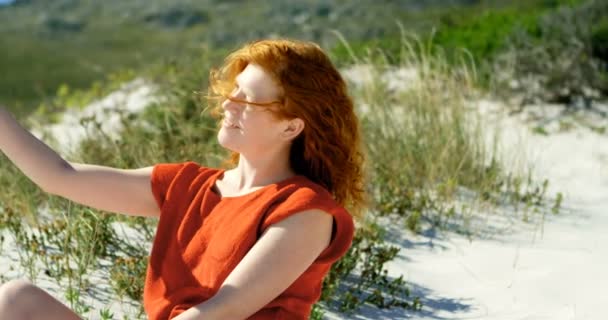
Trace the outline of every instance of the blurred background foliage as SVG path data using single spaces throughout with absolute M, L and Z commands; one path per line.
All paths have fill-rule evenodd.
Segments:
M 333 31 L 339 31 L 357 54 L 381 48 L 391 62 L 398 62 L 401 46 L 402 30 L 433 42 L 451 57 L 457 52 L 464 49 L 471 53 L 485 73 L 481 72 L 483 82 L 489 86 L 490 74 L 494 73 L 497 57 L 503 62 L 508 51 L 517 66 L 513 72 L 522 74 L 547 72 L 550 79 L 539 80 L 546 90 L 561 91 L 561 74 L 574 68 L 581 74 L 587 74 L 590 66 L 596 67 L 590 80 L 580 76 L 566 84 L 571 95 L 605 95 L 608 31 L 606 1 L 562 0 L 467 0 L 337 1 L 321 0 L 275 1 L 250 1 L 184 0 L 168 1 L 18 0 L 0 7 L 0 101 L 21 115 L 31 112 L 41 103 L 53 98 L 62 83 L 73 89 L 88 88 L 97 81 L 118 70 L 130 69 L 139 72 L 153 65 L 173 59 L 179 60 L 204 53 L 214 65 L 230 50 L 247 41 L 263 37 L 287 36 L 317 41 L 333 54 L 338 64 L 350 62 L 350 56 Z M 545 65 L 558 53 L 563 61 L 574 61 L 573 66 L 548 70 Z M 565 99 L 562 94 L 542 93 L 557 99 Z

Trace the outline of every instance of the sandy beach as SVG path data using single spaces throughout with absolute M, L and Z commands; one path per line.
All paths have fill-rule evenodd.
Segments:
M 480 234 L 471 238 L 450 231 L 426 230 L 419 234 L 404 232 L 405 226 L 388 218 L 382 220 L 389 232 L 388 241 L 401 248 L 398 257 L 388 265 L 389 275 L 396 277 L 403 274 L 408 281 L 414 296 L 420 296 L 424 307 L 420 312 L 412 312 L 395 309 L 381 310 L 367 305 L 350 317 L 328 311 L 326 319 L 545 319 L 606 319 L 605 307 L 608 303 L 608 278 L 602 274 L 608 267 L 608 248 L 602 244 L 608 243 L 608 153 L 608 135 L 581 126 L 547 135 L 533 134 L 529 123 L 518 115 L 492 118 L 488 123 L 501 129 L 506 157 L 523 154 L 534 167 L 534 174 L 539 179 L 550 179 L 548 197 L 554 197 L 559 191 L 565 195 L 562 210 L 557 216 L 549 213 L 533 217 L 531 222 L 525 223 L 516 215 L 501 215 L 481 210 L 477 213 Z M 85 299 L 95 307 L 110 307 L 116 319 L 133 312 L 131 304 L 114 300 L 108 294 L 107 275 L 101 271 L 92 278 L 99 287 Z M 1 243 L 0 272 L 5 280 L 26 275 L 26 271 L 18 269 L 19 254 L 11 238 L 5 233 L 5 240 Z M 129 87 L 131 95 L 121 96 L 130 111 L 142 110 L 141 99 L 148 99 L 150 90 L 138 81 Z M 42 276 L 38 283 L 58 297 L 63 298 L 61 286 Z M 502 108 L 498 102 L 480 101 L 479 108 L 493 115 Z M 107 103 L 102 101 L 83 111 L 83 115 L 102 114 L 95 112 L 107 109 Z M 68 131 L 67 144 L 72 146 L 84 131 Z M 60 123 L 49 128 L 56 138 L 63 139 Z M 66 116 L 66 128 L 73 130 L 77 115 Z M 107 99 L 117 99 L 115 94 Z
M 402 274 L 409 280 L 413 296 L 420 296 L 423 304 L 422 311 L 382 310 L 366 307 L 353 315 L 352 319 L 461 319 L 525 320 L 606 319 L 608 299 L 605 289 L 608 285 L 608 278 L 603 274 L 608 267 L 608 232 L 608 161 L 608 136 L 582 127 L 547 135 L 533 134 L 529 123 L 523 120 L 524 115 L 501 118 L 493 123 L 502 129 L 506 154 L 525 152 L 534 165 L 536 178 L 550 180 L 548 195 L 554 197 L 558 191 L 564 194 L 562 209 L 558 215 L 547 213 L 542 221 L 524 223 L 519 219 L 478 212 L 480 228 L 495 231 L 471 239 L 453 232 L 430 230 L 419 235 L 401 231 L 406 229 L 397 223 L 383 223 L 390 231 L 390 241 L 401 248 L 398 258 L 389 265 L 389 274 L 396 276 Z M 501 107 L 493 102 L 481 101 L 480 109 Z M 327 319 L 344 319 L 342 315 L 330 314 Z

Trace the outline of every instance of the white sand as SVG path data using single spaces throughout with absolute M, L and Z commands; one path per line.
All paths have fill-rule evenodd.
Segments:
M 102 131 L 112 137 L 118 139 L 121 128 L 122 130 L 121 117 L 121 113 L 127 114 L 140 112 L 152 103 L 159 101 L 159 97 L 155 96 L 156 88 L 142 79 L 138 78 L 125 84 L 118 90 L 99 100 L 88 105 L 81 110 L 73 108 L 68 109 L 63 115 L 59 123 L 53 124 L 40 129 L 33 129 L 32 133 L 39 138 L 45 138 L 45 135 L 58 142 L 59 151 L 66 152 L 70 152 L 88 135 L 96 131 L 95 122 L 100 122 Z M 81 123 L 82 119 L 91 120 Z
M 566 132 L 554 133 L 548 136 L 532 134 L 529 125 L 523 125 L 523 116 L 506 118 L 493 124 L 503 128 L 503 140 L 507 147 L 507 156 L 513 156 L 523 152 L 535 166 L 537 177 L 550 179 L 549 196 L 554 196 L 559 190 L 565 194 L 562 212 L 558 215 L 547 214 L 544 224 L 524 223 L 516 219 L 505 224 L 500 217 L 489 217 L 486 227 L 489 231 L 496 227 L 505 231 L 490 237 L 474 238 L 470 242 L 466 237 L 448 232 L 428 232 L 422 235 L 404 234 L 399 224 L 383 223 L 391 232 L 390 241 L 402 247 L 398 259 L 389 264 L 389 274 L 396 276 L 403 274 L 410 282 L 414 295 L 420 296 L 424 305 L 421 313 L 394 309 L 384 311 L 366 307 L 351 318 L 356 319 L 496 319 L 607 319 L 608 279 L 604 274 L 608 267 L 608 194 L 608 135 L 595 133 L 588 129 L 579 127 Z M 482 101 L 480 108 L 503 108 L 491 102 Z M 341 319 L 346 317 L 329 313 L 327 319 Z
M 583 128 L 546 136 L 532 135 L 521 119 L 512 117 L 493 125 L 504 126 L 506 145 L 510 147 L 505 155 L 517 157 L 523 153 L 536 167 L 538 177 L 550 179 L 550 197 L 560 190 L 566 196 L 561 214 L 554 216 L 548 214 L 543 225 L 522 223 L 518 219 L 481 213 L 484 235 L 495 234 L 475 238 L 471 241 L 463 236 L 448 232 L 426 232 L 421 235 L 411 234 L 398 224 L 384 223 L 392 235 L 389 240 L 402 248 L 398 258 L 389 264 L 389 273 L 394 276 L 405 275 L 412 287 L 414 296 L 420 296 L 424 305 L 422 312 L 411 312 L 398 309 L 382 310 L 367 306 L 352 316 L 337 315 L 329 312 L 326 319 L 568 319 L 606 319 L 605 310 L 608 303 L 608 279 L 603 273 L 608 267 L 608 249 L 602 245 L 608 242 L 608 171 L 608 135 L 595 133 Z M 22 270 L 13 270 L 18 264 L 16 248 L 9 237 L 1 247 L 0 262 L 0 273 L 9 278 L 26 274 Z M 100 274 L 95 283 L 101 291 L 90 295 L 92 299 L 107 296 L 107 275 Z M 64 294 L 60 287 L 44 280 L 43 285 L 59 298 Z M 132 312 L 119 310 L 121 303 L 114 301 L 110 303 L 116 319 Z M 480 104 L 481 110 L 501 108 L 494 103 L 485 101 Z M 416 78 L 407 72 L 393 72 L 394 77 L 403 79 Z M 94 303 L 95 307 L 105 306 L 110 296 Z M 70 136 L 80 137 L 80 133 L 71 131 Z M 90 113 L 103 109 L 102 103 Z M 140 98 L 145 100 L 146 95 L 140 92 Z M 65 136 L 56 131 L 57 138 Z M 92 319 L 100 318 L 93 313 Z
M 66 305 L 70 306 L 65 294 L 67 289 L 70 285 L 65 279 L 59 282 L 44 274 L 47 266 L 38 259 L 34 259 L 32 272 L 23 266 L 29 265 L 25 250 L 20 251 L 12 234 L 6 231 L 0 232 L 4 237 L 4 241 L 0 245 L 0 283 L 13 279 L 23 278 L 33 282 Z M 113 261 L 106 260 L 98 262 L 104 267 L 86 273 L 83 278 L 91 284 L 90 288 L 79 292 L 81 297 L 79 301 L 90 307 L 94 311 L 89 313 L 87 319 L 100 319 L 99 311 L 106 308 L 114 315 L 114 319 L 123 319 L 123 315 L 129 315 L 129 319 L 136 319 L 135 315 L 139 314 L 139 304 L 127 297 L 121 300 L 115 295 L 110 282 L 110 269 Z M 143 244 L 143 235 L 123 224 L 115 223 L 117 234 L 122 236 L 133 244 Z M 76 268 L 74 257 L 69 257 L 72 267 Z M 72 284 L 73 288 L 77 288 L 77 284 Z
M 152 103 L 157 102 L 161 99 L 155 94 L 157 90 L 154 86 L 141 79 L 136 79 L 125 84 L 118 90 L 99 100 L 88 105 L 81 110 L 71 109 L 63 115 L 60 122 L 37 130 L 32 130 L 34 135 L 45 140 L 50 138 L 58 143 L 59 152 L 64 155 L 72 152 L 79 142 L 93 132 L 93 124 L 89 122 L 84 127 L 79 121 L 84 118 L 91 118 L 101 123 L 103 132 L 113 137 L 119 138 L 121 127 L 121 113 L 134 113 L 141 112 Z M 45 267 L 39 260 L 33 263 L 33 272 L 24 267 L 27 263 L 21 261 L 27 261 L 24 250 L 20 251 L 12 234 L 5 230 L 0 230 L 3 239 L 0 243 L 0 283 L 14 278 L 27 278 L 46 290 L 56 298 L 67 304 L 65 293 L 68 283 L 64 281 L 60 283 L 43 274 Z M 101 261 L 104 267 L 86 275 L 86 279 L 91 281 L 92 286 L 91 290 L 81 293 L 82 301 L 96 311 L 89 315 L 88 319 L 99 319 L 99 310 L 108 308 L 113 314 L 115 319 L 122 319 L 125 314 L 131 319 L 135 319 L 139 309 L 136 303 L 127 298 L 123 301 L 119 301 L 110 286 L 110 277 L 109 272 L 112 261 Z M 123 224 L 116 223 L 117 233 L 135 244 L 143 244 L 148 246 L 142 239 L 142 235 Z M 47 216 L 45 208 L 40 208 L 40 213 Z

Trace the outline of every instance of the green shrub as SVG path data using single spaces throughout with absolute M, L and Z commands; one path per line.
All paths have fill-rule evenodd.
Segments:
M 403 277 L 391 278 L 384 266 L 388 262 L 396 257 L 400 249 L 394 246 L 390 246 L 384 243 L 385 234 L 381 226 L 371 223 L 358 229 L 351 248 L 345 256 L 333 266 L 331 271 L 324 281 L 320 303 L 330 306 L 336 306 L 342 312 L 351 314 L 363 304 L 368 303 L 380 308 L 387 308 L 396 307 L 414 311 L 421 309 L 420 297 L 412 297 Z M 357 275 L 353 272 L 356 267 L 360 270 Z M 353 282 L 353 277 L 358 278 Z
M 525 181 L 512 179 L 497 158 L 494 150 L 483 143 L 483 135 L 475 114 L 470 112 L 467 102 L 477 96 L 474 84 L 475 70 L 469 59 L 463 57 L 459 68 L 452 68 L 440 51 L 414 41 L 403 41 L 399 53 L 399 67 L 415 71 L 417 79 L 404 88 L 393 88 L 386 81 L 386 72 L 392 68 L 380 51 L 372 51 L 376 56 L 353 57 L 353 61 L 369 62 L 374 81 L 352 89 L 360 117 L 369 155 L 370 179 L 367 187 L 373 199 L 368 221 L 361 221 L 351 248 L 344 258 L 334 265 L 325 281 L 321 299 L 312 316 L 319 318 L 324 308 L 337 308 L 345 312 L 354 312 L 363 304 L 371 304 L 381 308 L 395 307 L 417 311 L 421 307 L 420 297 L 412 297 L 402 276 L 389 276 L 385 265 L 399 254 L 398 248 L 386 244 L 383 228 L 373 222 L 376 216 L 394 214 L 402 217 L 404 226 L 416 231 L 424 220 L 443 227 L 446 221 L 464 219 L 460 209 L 452 204 L 460 187 L 473 190 L 477 198 L 470 201 L 492 202 L 511 191 L 513 201 L 542 206 L 544 192 L 539 191 L 536 197 L 527 195 Z M 156 221 L 113 215 L 76 205 L 66 200 L 44 195 L 4 159 L 0 163 L 0 185 L 20 195 L 14 198 L 9 195 L 0 195 L 3 206 L 12 215 L 0 214 L 0 226 L 21 237 L 19 241 L 33 277 L 38 274 L 35 262 L 41 259 L 49 270 L 49 275 L 59 282 L 68 280 L 69 302 L 83 314 L 90 312 L 80 293 L 90 288 L 89 275 L 91 271 L 102 266 L 101 262 L 108 259 L 115 262 L 109 273 L 116 295 L 134 298 L 141 294 L 144 279 L 146 251 L 134 244 L 120 241 L 111 224 L 118 221 L 129 224 L 146 235 L 149 242 Z M 212 166 L 219 166 L 226 153 L 216 142 L 216 122 L 210 117 L 202 95 L 205 91 L 208 72 L 214 54 L 203 50 L 201 54 L 179 60 L 170 60 L 146 74 L 159 88 L 164 100 L 148 107 L 144 112 L 136 114 L 121 113 L 123 128 L 120 139 L 114 139 L 106 132 L 98 131 L 84 140 L 75 154 L 68 155 L 69 160 L 125 168 L 144 167 L 155 163 L 193 160 Z M 19 219 L 23 214 L 20 207 L 26 207 L 39 231 L 25 231 Z M 38 209 L 44 202 L 48 204 L 51 217 L 44 220 L 37 216 Z M 62 100 L 79 101 L 68 90 Z
M 604 71 L 607 71 L 606 66 L 608 63 L 608 16 L 602 16 L 597 24 L 593 26 L 591 34 L 591 44 L 593 55 L 596 58 L 600 60 L 604 63 Z
M 523 12 L 517 9 L 504 9 L 493 11 L 484 11 L 478 15 L 470 17 L 459 12 L 450 12 L 445 14 L 441 19 L 441 27 L 433 38 L 435 44 L 448 50 L 454 50 L 465 49 L 471 52 L 477 62 L 488 60 L 505 46 L 505 41 L 512 32 L 517 28 L 522 28 L 531 32 L 535 32 L 535 24 L 538 13 L 534 11 Z M 454 56 L 458 56 L 457 52 Z
M 523 104 L 540 100 L 551 102 L 564 103 L 570 106 L 578 106 L 591 107 L 591 101 L 608 96 L 608 80 L 605 57 L 607 30 L 608 3 L 604 1 L 591 1 L 575 7 L 564 6 L 541 17 L 537 23 L 537 32 L 533 33 L 523 30 L 513 33 L 510 39 L 510 47 L 495 60 L 494 70 L 498 75 L 495 87 L 506 96 L 521 95 Z
M 402 42 L 398 66 L 391 65 L 381 52 L 373 51 L 367 56 L 353 56 L 351 60 L 359 62 L 364 71 L 360 76 L 370 78 L 364 84 L 352 87 L 361 122 L 370 164 L 370 178 L 368 187 L 373 203 L 368 214 L 372 217 L 387 215 L 401 217 L 405 227 L 417 233 L 423 223 L 438 227 L 459 226 L 456 231 L 471 234 L 483 231 L 471 229 L 466 219 L 471 219 L 465 207 L 455 205 L 461 198 L 459 190 L 466 189 L 472 191 L 473 197 L 465 200 L 470 209 L 481 203 L 492 205 L 513 205 L 522 215 L 522 219 L 528 219 L 528 211 L 549 205 L 545 197 L 547 182 L 539 185 L 530 179 L 522 179 L 515 168 L 508 168 L 501 162 L 496 143 L 499 134 L 484 131 L 472 102 L 478 95 L 476 87 L 475 66 L 467 56 L 461 56 L 460 64 L 455 67 L 441 54 L 441 50 L 415 40 L 407 39 Z M 322 302 L 339 291 L 340 310 L 351 312 L 364 303 L 371 303 L 380 308 L 393 307 L 416 310 L 420 307 L 420 297 L 411 297 L 403 278 L 388 278 L 383 266 L 398 254 L 398 248 L 383 245 L 384 234 L 381 227 L 372 223 L 361 228 L 350 251 L 332 270 L 325 282 Z M 413 79 L 391 79 L 390 72 L 396 69 L 414 74 Z M 346 280 L 357 274 L 361 276 L 354 285 Z M 493 143 L 486 144 L 484 138 L 487 134 L 494 137 Z M 349 53 L 356 52 L 347 44 L 343 44 Z

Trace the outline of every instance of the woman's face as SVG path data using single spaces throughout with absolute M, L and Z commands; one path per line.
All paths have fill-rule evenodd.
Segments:
M 278 120 L 272 113 L 273 108 L 277 108 L 278 104 L 267 106 L 257 106 L 246 102 L 265 103 L 277 101 L 281 94 L 281 89 L 273 80 L 259 65 L 249 64 L 236 78 L 235 87 L 230 97 L 223 102 L 224 119 L 218 134 L 219 143 L 225 148 L 243 154 L 259 153 L 271 150 L 284 140 L 281 135 L 288 120 Z

